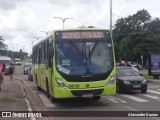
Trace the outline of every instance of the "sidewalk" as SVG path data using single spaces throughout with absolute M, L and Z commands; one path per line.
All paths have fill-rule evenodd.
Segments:
M 8 75 L 6 75 L 4 80 L 2 84 L 2 90 L 0 92 L 0 112 L 7 111 L 28 111 L 28 107 L 26 102 L 25 100 L 25 96 L 23 95 L 23 91 L 21 87 L 20 82 L 19 80 L 14 79 L 11 81 Z M 30 120 L 30 118 L 10 118 L 4 117 L 6 118 L 2 117 L 4 118 L 0 118 L 0 120 L 10 120 L 14 119 L 15 120 Z

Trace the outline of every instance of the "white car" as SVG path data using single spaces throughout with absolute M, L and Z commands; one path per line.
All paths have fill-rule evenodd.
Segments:
M 22 63 L 21 64 L 21 59 L 20 58 L 16 58 L 14 59 L 15 65 L 21 65 Z

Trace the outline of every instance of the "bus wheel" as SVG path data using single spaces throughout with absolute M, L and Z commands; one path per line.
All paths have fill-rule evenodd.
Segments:
M 40 91 L 41 91 L 41 89 L 38 85 L 38 79 L 36 74 L 36 80 L 37 90 Z
M 48 79 L 46 77 L 46 87 L 47 97 L 50 98 L 49 87 L 48 83 Z
M 50 98 L 49 96 L 51 102 L 57 102 L 59 100 L 55 98 L 51 95 L 50 94 Z

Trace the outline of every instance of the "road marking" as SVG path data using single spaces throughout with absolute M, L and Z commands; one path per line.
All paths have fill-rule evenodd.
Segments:
M 56 105 L 51 102 L 44 94 L 39 94 L 39 95 L 45 106 L 46 107 L 56 107 Z
M 160 101 L 160 97 L 151 95 L 149 94 L 140 94 L 146 97 Z
M 156 94 L 160 95 L 160 92 L 158 91 L 151 90 L 147 90 L 147 92 Z
M 115 103 L 129 103 L 125 101 L 115 97 L 111 96 L 106 96 L 105 99 L 109 100 Z
M 27 102 L 28 110 L 28 111 L 32 112 L 33 111 L 30 105 L 30 103 L 28 99 L 29 98 L 25 98 L 26 104 Z M 21 87 L 24 98 L 26 95 L 26 94 L 22 85 L 21 81 L 19 80 L 20 87 Z M 31 120 L 35 120 L 37 119 L 33 116 L 32 115 Z
M 150 101 L 140 98 L 130 95 L 120 95 L 120 96 L 133 100 L 137 102 L 148 102 Z
M 26 95 L 21 83 L 19 79 L 19 83 L 22 90 L 23 95 L 25 98 Z
M 140 111 L 136 109 L 129 106 L 123 106 L 126 108 L 132 111 Z
M 159 88 L 160 86 L 148 86 L 148 88 Z

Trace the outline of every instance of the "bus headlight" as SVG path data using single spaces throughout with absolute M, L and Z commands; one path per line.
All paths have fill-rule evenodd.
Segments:
M 59 87 L 63 88 L 67 88 L 67 86 L 58 78 L 56 78 L 56 81 Z
M 107 84 L 107 86 L 112 86 L 110 85 L 114 84 L 115 79 L 115 75 L 113 75 L 110 79 Z

